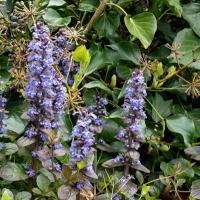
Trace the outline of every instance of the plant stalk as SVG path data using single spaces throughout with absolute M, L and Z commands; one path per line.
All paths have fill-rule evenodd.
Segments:
M 85 34 L 91 31 L 93 26 L 94 26 L 95 23 L 98 17 L 102 14 L 106 7 L 108 2 L 110 1 L 108 0 L 102 0 L 99 6 L 96 10 L 94 14 L 89 22 L 86 27 L 84 31 Z

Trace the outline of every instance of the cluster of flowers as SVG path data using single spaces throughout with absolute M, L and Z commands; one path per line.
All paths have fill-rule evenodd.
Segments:
M 54 46 L 51 41 L 49 35 L 49 30 L 42 22 L 38 22 L 33 29 L 33 40 L 29 43 L 28 48 L 28 59 L 27 57 L 28 65 L 28 74 L 27 76 L 28 84 L 26 88 L 27 100 L 33 106 L 28 110 L 27 114 L 33 121 L 41 127 L 45 129 L 57 128 L 59 119 L 63 112 L 66 91 L 61 77 L 57 74 L 53 66 L 54 62 L 53 55 Z
M 4 97 L 3 96 L 3 91 L 4 90 L 0 89 L 0 134 L 4 133 L 5 129 L 5 125 L 3 121 L 3 120 L 7 118 L 6 112 L 5 109 L 5 105 L 7 101 L 8 100 Z M 0 79 L 0 83 L 2 84 L 3 83 Z
M 76 163 L 86 159 L 91 156 L 92 156 L 93 152 L 92 148 L 95 144 L 95 134 L 100 132 L 103 122 L 101 118 L 100 120 L 101 116 L 102 116 L 106 114 L 105 106 L 107 103 L 107 101 L 99 96 L 98 94 L 96 97 L 96 104 L 91 106 L 87 108 L 82 109 L 80 112 L 79 118 L 76 125 L 74 127 L 72 133 L 74 139 L 71 145 L 70 150 L 70 155 L 72 160 Z M 85 167 L 84 171 L 89 172 L 94 169 L 93 168 L 91 164 L 89 164 Z
M 59 32 L 55 42 L 54 57 L 58 65 L 60 71 L 63 75 L 63 76 L 67 77 L 67 82 L 69 86 L 72 86 L 74 82 L 74 75 L 78 72 L 80 67 L 78 63 L 73 61 L 72 58 L 72 51 L 71 53 L 72 46 L 71 42 L 68 40 L 67 39 L 65 35 L 65 32 L 62 28 Z
M 27 76 L 28 84 L 26 88 L 27 101 L 30 103 L 31 107 L 27 112 L 27 114 L 31 120 L 31 127 L 24 133 L 28 138 L 32 138 L 38 136 L 44 141 L 47 141 L 47 138 L 45 134 L 42 130 L 49 130 L 53 129 L 58 128 L 60 118 L 63 112 L 65 105 L 65 100 L 66 90 L 63 85 L 63 81 L 61 75 L 57 74 L 54 68 L 55 61 L 53 56 L 55 47 L 51 40 L 49 36 L 50 32 L 47 26 L 45 26 L 42 22 L 38 22 L 32 29 L 33 34 L 33 38 L 28 47 L 28 55 L 27 59 L 28 63 L 28 71 Z M 32 153 L 36 156 L 37 152 Z
M 122 130 L 118 133 L 117 138 L 125 144 L 129 152 L 127 153 L 125 157 L 121 155 L 115 158 L 116 162 L 131 162 L 132 166 L 139 164 L 140 164 L 139 158 L 139 154 L 137 151 L 140 146 L 140 142 L 144 142 L 144 137 L 142 133 L 141 132 L 141 120 L 145 120 L 146 116 L 143 110 L 144 104 L 145 103 L 144 98 L 146 95 L 145 84 L 143 75 L 141 71 L 137 69 L 133 72 L 133 73 L 131 78 L 129 79 L 127 83 L 127 87 L 125 91 L 125 98 L 123 106 L 124 114 L 124 120 L 127 126 L 128 127 Z

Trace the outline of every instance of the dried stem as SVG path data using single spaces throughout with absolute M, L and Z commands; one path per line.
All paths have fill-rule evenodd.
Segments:
M 86 33 L 90 32 L 94 24 L 98 17 L 102 14 L 105 9 L 107 4 L 109 1 L 110 0 L 102 0 L 99 6 L 96 10 L 94 14 L 89 22 L 86 27 L 84 31 L 84 33 Z

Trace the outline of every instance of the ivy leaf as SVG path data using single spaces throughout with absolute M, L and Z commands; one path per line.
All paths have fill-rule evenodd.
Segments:
M 190 26 L 197 35 L 200 36 L 200 4 L 198 3 L 191 3 L 184 5 L 183 10 L 183 18 L 188 22 Z
M 49 7 L 63 6 L 63 5 L 67 3 L 63 0 L 50 0 L 48 6 Z
M 168 117 L 171 113 L 172 104 L 172 100 L 169 100 L 165 101 L 162 96 L 157 93 L 156 93 L 154 98 L 153 99 L 152 103 L 155 109 L 152 109 L 152 117 L 155 122 L 157 122 L 161 121 L 160 116 L 156 113 L 158 112 L 163 118 L 164 118 Z M 156 108 L 157 112 L 155 111 Z
M 182 11 L 183 10 L 181 4 L 180 5 L 180 0 L 164 0 L 164 1 L 168 6 L 176 15 L 176 16 L 181 17 Z
M 84 11 L 89 12 L 93 12 L 97 9 L 95 8 L 97 7 L 99 2 L 97 1 L 99 0 L 80 0 L 79 6 L 79 10 L 83 11 L 86 12 Z
M 130 61 L 137 65 L 141 64 L 140 63 L 141 55 L 139 48 L 133 43 L 131 42 L 121 41 L 123 42 L 115 43 L 110 45 L 106 45 L 109 47 L 116 51 L 117 51 L 119 59 L 121 60 Z
M 144 12 L 132 17 L 130 15 L 126 15 L 124 19 L 126 27 L 131 34 L 140 40 L 140 41 L 143 45 L 146 50 L 150 45 L 154 37 L 154 35 L 157 29 L 157 22 L 155 17 L 152 13 L 146 12 Z
M 99 88 L 106 91 L 110 94 L 113 92 L 105 85 L 100 81 L 98 80 L 94 81 L 92 81 L 84 85 L 84 88 Z
M 112 64 L 113 60 L 111 60 L 111 58 L 107 56 L 105 51 L 98 51 L 92 56 L 91 61 L 89 65 L 85 74 L 85 76 L 87 76 L 95 71 L 104 67 L 108 65 Z
M 186 146 L 190 146 L 193 142 L 195 142 L 197 135 L 196 137 L 195 131 L 196 133 L 195 128 L 193 120 L 192 120 L 188 118 L 185 115 L 179 114 L 172 116 L 168 118 L 167 118 L 166 122 L 168 129 L 172 132 L 181 134 L 183 138 L 184 142 Z
M 9 162 L 8 163 L 0 168 L 0 176 L 1 178 L 11 182 L 16 181 L 27 179 L 28 176 L 25 174 L 24 170 L 15 163 Z
M 43 16 L 44 19 L 47 23 L 48 24 L 51 26 L 56 27 L 63 26 L 67 26 L 71 21 L 71 17 L 61 17 L 59 13 L 55 10 L 51 8 L 48 8 Z
M 180 65 L 181 64 L 184 64 L 193 63 L 189 66 L 196 69 L 200 69 L 200 61 L 198 61 L 200 58 L 200 39 L 196 36 L 192 30 L 193 29 L 186 28 L 177 33 L 172 45 L 173 46 L 177 48 L 178 57 Z M 168 57 L 172 59 L 171 62 L 176 63 L 176 57 L 174 53 L 172 51 L 172 54 Z M 195 62 L 191 62 L 195 59 L 197 60 Z
M 103 14 L 101 17 L 100 16 L 97 20 L 95 24 L 94 28 L 97 32 L 97 34 L 101 37 L 105 37 L 110 35 L 113 34 L 118 27 L 120 23 L 120 16 L 115 13 L 108 13 Z

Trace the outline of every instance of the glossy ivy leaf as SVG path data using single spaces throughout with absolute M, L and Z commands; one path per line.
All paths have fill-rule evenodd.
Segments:
M 197 35 L 200 36 L 200 3 L 190 3 L 185 5 L 184 4 L 183 11 L 183 18 L 188 22 L 190 26 Z
M 15 197 L 15 200 L 31 200 L 32 196 L 31 193 L 24 191 L 22 192 L 18 192 Z
M 154 37 L 154 35 L 157 29 L 157 22 L 155 17 L 152 13 L 146 12 L 144 12 L 132 17 L 130 15 L 126 15 L 124 19 L 126 27 L 131 34 L 140 40 L 140 41 L 143 45 L 146 50 L 150 45 Z
M 116 71 L 118 76 L 119 77 L 124 80 L 128 80 L 126 79 L 131 76 L 132 72 L 132 70 L 133 69 L 129 68 L 128 64 L 122 62 L 118 62 L 120 63 L 117 63 L 116 67 Z
M 104 13 L 103 15 L 99 17 L 95 23 L 94 29 L 96 30 L 98 35 L 101 37 L 106 37 L 114 33 L 118 27 L 120 23 L 120 16 L 115 13 Z
M 92 55 L 90 64 L 89 65 L 85 74 L 85 76 L 87 76 L 91 74 L 97 70 L 101 69 L 102 68 L 112 64 L 113 62 L 113 58 L 108 56 L 107 57 L 107 52 L 105 50 L 101 51 L 97 50 L 99 51 L 96 51 L 94 55 Z
M 159 116 L 160 115 L 164 118 L 168 117 L 171 113 L 172 105 L 173 101 L 171 100 L 164 100 L 162 96 L 160 94 L 156 93 L 154 98 L 152 99 L 152 103 L 154 107 L 153 109 L 152 107 L 152 117 L 155 122 L 158 122 L 162 120 Z M 159 113 L 159 115 L 157 114 Z
M 1 200 L 14 200 L 14 196 L 12 192 L 8 189 L 3 189 L 2 194 Z
M 51 8 L 48 8 L 45 12 L 45 14 L 43 16 L 44 19 L 47 24 L 53 27 L 66 26 L 71 22 L 71 17 L 64 17 L 60 16 L 60 14 L 55 10 Z
M 200 56 L 200 39 L 196 36 L 192 30 L 193 29 L 186 28 L 177 33 L 172 45 L 177 49 L 178 57 L 178 62 L 181 64 L 187 64 L 192 63 L 188 66 L 194 68 L 199 70 L 200 68 L 200 60 L 199 62 Z M 172 59 L 171 62 L 175 63 L 177 62 L 176 59 L 175 54 L 172 52 L 170 56 L 168 57 Z M 194 59 L 196 59 L 197 60 L 193 62 Z
M 1 165 L 0 172 L 0 176 L 1 178 L 6 180 L 9 181 L 13 182 L 14 181 L 18 181 L 23 180 L 28 178 L 28 177 L 25 173 L 23 169 L 17 164 L 16 163 L 8 162 L 8 163 L 2 166 Z
M 171 10 L 177 15 L 175 16 L 181 17 L 182 11 L 183 10 L 181 5 L 180 0 L 163 0 L 164 2 L 165 3 L 166 3 Z
M 86 12 L 84 11 L 89 12 L 94 12 L 99 3 L 98 0 L 80 0 L 79 6 L 79 10 L 83 11 Z
M 186 177 L 190 177 L 191 178 L 195 176 L 195 171 L 193 167 L 193 164 L 189 161 L 183 158 L 176 158 L 178 159 L 174 159 L 171 161 L 169 162 L 172 163 L 174 166 L 174 172 L 172 173 L 176 174 L 174 173 L 181 173 L 176 175 L 178 176 L 174 177 L 178 180 L 178 179 Z M 176 172 L 175 171 L 176 169 Z
M 50 0 L 48 6 L 49 7 L 51 7 L 62 6 L 66 4 L 66 1 L 62 0 Z
M 105 84 L 98 80 L 94 81 L 92 81 L 84 85 L 84 88 L 89 88 L 87 89 L 95 88 L 99 88 L 109 93 L 110 95 L 112 92 Z
M 129 61 L 133 62 L 135 65 L 139 65 L 140 64 L 141 54 L 140 50 L 139 49 L 134 43 L 125 41 L 120 41 L 122 42 L 111 44 L 112 45 L 107 45 L 108 47 L 112 49 L 118 53 L 118 59 L 122 60 Z
M 36 180 L 38 188 L 42 191 L 45 192 L 47 192 L 49 187 L 50 183 L 49 179 L 45 176 L 41 174 L 37 177 L 37 179 Z
M 184 115 L 180 114 L 176 114 L 178 115 L 174 115 L 166 119 L 167 128 L 172 132 L 176 133 L 180 133 L 178 134 L 182 135 L 184 143 L 186 146 L 190 146 L 193 142 L 195 142 L 197 137 L 195 128 L 193 120 L 192 120 L 188 118 Z

